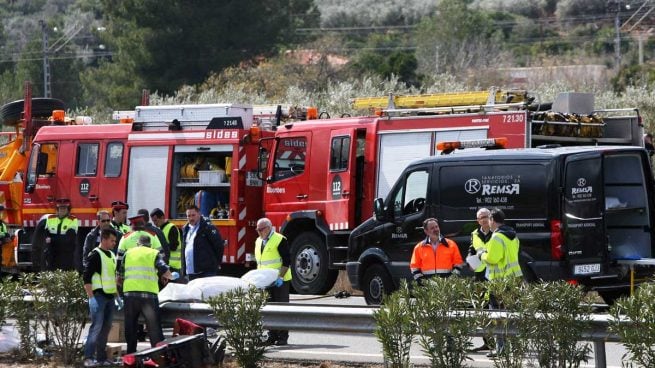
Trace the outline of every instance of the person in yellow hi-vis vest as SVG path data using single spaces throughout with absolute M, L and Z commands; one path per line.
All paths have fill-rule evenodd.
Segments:
M 145 228 L 145 219 L 140 214 L 129 218 L 131 225 L 131 231 L 123 235 L 119 240 L 117 252 L 117 268 L 120 268 L 126 251 L 137 246 L 139 238 L 144 235 L 150 237 L 151 241 L 151 248 L 155 249 L 161 252 L 163 257 L 164 255 L 161 245 L 155 233 L 150 231 Z
M 169 257 L 169 261 L 168 263 L 172 272 L 175 271 L 180 272 L 181 268 L 181 233 L 178 228 L 166 218 L 163 211 L 159 208 L 155 208 L 150 213 L 150 217 L 153 223 L 160 229 L 161 229 L 168 243 L 170 252 Z
M 490 216 L 490 227 L 493 232 L 492 236 L 487 245 L 487 249 L 477 253 L 480 259 L 486 265 L 486 275 L 488 280 L 503 279 L 508 279 L 522 277 L 522 272 L 519 262 L 519 251 L 520 243 L 515 230 L 511 227 L 505 224 L 505 215 L 501 209 L 492 209 Z M 500 337 L 496 337 L 496 351 L 486 355 L 489 357 L 494 357 L 501 353 L 504 347 L 504 339 Z M 489 305 L 490 309 L 500 309 L 502 305 L 493 294 L 490 294 Z
M 85 291 L 87 295 L 90 312 L 91 323 L 84 349 L 84 367 L 91 367 L 102 365 L 110 365 L 114 364 L 107 359 L 106 348 L 108 336 L 112 325 L 115 299 L 119 298 L 116 283 L 116 258 L 114 252 L 117 239 L 117 234 L 114 229 L 109 226 L 100 230 L 98 234 L 100 240 L 99 245 L 91 250 L 84 265 L 83 279 Z M 109 214 L 105 213 L 109 219 Z
M 485 251 L 493 233 L 490 228 L 490 210 L 486 208 L 481 208 L 476 212 L 476 217 L 479 227 L 471 233 L 471 244 L 469 248 L 469 255 L 475 255 L 479 252 Z M 486 281 L 485 270 L 486 272 L 486 267 L 484 263 L 480 262 L 480 265 L 474 269 L 473 268 L 475 281 L 482 282 Z M 490 345 L 486 337 L 483 337 L 483 345 L 471 349 L 471 351 L 477 351 L 490 350 Z
M 257 263 L 259 269 L 274 269 L 278 270 L 278 277 L 272 286 L 266 289 L 269 293 L 269 301 L 274 302 L 289 302 L 290 279 L 292 279 L 290 267 L 290 252 L 287 238 L 273 230 L 271 221 L 267 218 L 262 218 L 257 221 L 256 228 L 259 236 L 256 241 L 255 246 L 255 256 Z M 268 334 L 267 344 L 272 345 L 287 345 L 288 341 L 288 330 L 270 330 Z
M 119 263 L 116 276 L 117 282 L 124 295 L 124 309 L 125 337 L 127 344 L 127 354 L 135 352 L 137 347 L 138 322 L 141 313 L 145 319 L 150 341 L 152 347 L 164 339 L 161 324 L 161 320 L 158 297 L 159 289 L 158 281 L 160 277 L 167 280 L 176 279 L 180 275 L 172 274 L 163 259 L 163 255 L 157 250 L 151 248 L 152 237 L 144 234 L 137 241 L 138 246 L 128 249 L 124 255 L 124 262 Z

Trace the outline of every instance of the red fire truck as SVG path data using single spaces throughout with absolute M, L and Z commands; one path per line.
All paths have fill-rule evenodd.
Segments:
M 97 223 L 96 212 L 101 209 L 110 210 L 112 201 L 126 201 L 130 204 L 129 214 L 133 216 L 140 207 L 150 210 L 156 207 L 162 208 L 175 224 L 185 224 L 185 205 L 196 202 L 205 215 L 212 217 L 226 243 L 223 265 L 246 265 L 251 261 L 255 221 L 261 216 L 262 182 L 257 178 L 258 138 L 274 136 L 271 131 L 262 131 L 252 126 L 253 112 L 251 107 L 232 104 L 204 105 L 141 106 L 129 114 L 117 114 L 126 124 L 51 126 L 42 127 L 34 138 L 25 179 L 22 206 L 23 220 L 17 252 L 18 266 L 31 266 L 31 233 L 42 216 L 53 212 L 54 201 L 59 198 L 70 198 L 72 205 L 72 213 L 80 220 L 79 241 Z

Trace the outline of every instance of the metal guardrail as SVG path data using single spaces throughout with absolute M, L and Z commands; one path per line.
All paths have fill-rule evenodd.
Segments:
M 346 306 L 288 303 L 269 303 L 262 308 L 263 324 L 265 329 L 286 329 L 295 331 L 336 332 L 372 334 L 376 326 L 373 314 L 377 308 L 372 307 Z M 212 311 L 208 304 L 200 303 L 164 302 L 161 306 L 162 324 L 171 326 L 177 318 L 189 319 L 200 325 L 212 327 L 220 327 L 212 315 Z M 583 333 L 583 341 L 591 341 L 594 345 L 595 368 L 606 368 L 606 361 L 605 342 L 620 342 L 619 336 L 610 332 L 608 328 L 611 317 L 607 315 L 592 314 L 590 322 L 590 328 Z M 507 318 L 509 314 L 505 312 L 490 312 L 490 319 L 503 320 Z M 490 332 L 499 334 L 506 333 L 510 335 L 516 334 L 516 329 L 511 326 L 507 331 L 497 327 Z M 479 331 L 471 336 L 482 336 L 485 331 Z

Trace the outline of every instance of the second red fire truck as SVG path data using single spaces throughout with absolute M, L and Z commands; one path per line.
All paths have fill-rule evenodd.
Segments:
M 131 123 L 120 124 L 42 127 L 35 136 L 24 184 L 22 236 L 17 249 L 19 263 L 28 261 L 30 233 L 42 215 L 53 211 L 54 200 L 68 197 L 84 231 L 96 225 L 95 213 L 100 209 L 109 209 L 113 200 L 127 200 L 132 215 L 138 209 L 160 207 L 178 226 L 184 223 L 184 206 L 196 202 L 218 228 L 226 242 L 223 264 L 227 270 L 254 266 L 255 221 L 262 216 L 270 217 L 276 229 L 288 237 L 292 251 L 293 288 L 301 294 L 323 294 L 332 287 L 340 270 L 345 268 L 350 231 L 373 214 L 372 199 L 385 196 L 404 168 L 415 159 L 437 154 L 436 142 L 505 137 L 510 148 L 557 142 L 563 144 L 614 144 L 641 145 L 643 130 L 637 110 L 593 111 L 588 95 L 568 95 L 552 108 L 563 110 L 551 115 L 538 109 L 524 91 L 494 91 L 355 100 L 355 107 L 377 109 L 376 113 L 365 116 L 283 122 L 279 126 L 273 114 L 254 113 L 253 107 L 233 104 L 140 106 L 132 114 L 118 117 L 133 119 Z M 307 115 L 316 117 L 316 112 L 308 109 Z

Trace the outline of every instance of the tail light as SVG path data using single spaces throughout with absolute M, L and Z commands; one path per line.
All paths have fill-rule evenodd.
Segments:
M 550 220 L 550 238 L 551 252 L 551 256 L 553 260 L 563 260 L 563 252 L 562 248 L 563 244 L 563 239 L 561 227 L 561 220 Z

